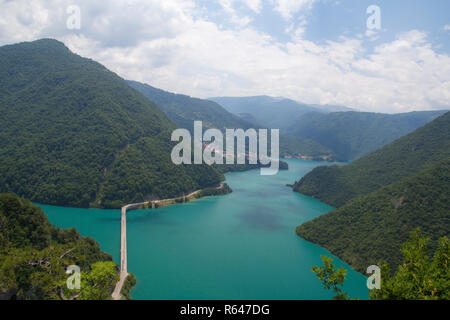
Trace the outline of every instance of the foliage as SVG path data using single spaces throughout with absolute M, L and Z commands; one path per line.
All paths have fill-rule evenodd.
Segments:
M 303 224 L 296 229 L 297 234 L 306 239 L 326 248 L 359 271 L 364 272 L 369 265 L 381 265 L 387 262 L 395 269 L 401 262 L 400 246 L 408 239 L 410 231 L 420 227 L 425 234 L 431 237 L 431 250 L 436 250 L 439 237 L 450 235 L 450 157 L 437 164 L 414 175 L 362 197 L 358 197 L 342 207 Z
M 112 262 L 109 261 L 105 262 L 97 262 L 92 265 L 90 272 L 82 274 L 81 279 L 81 291 L 80 300 L 111 300 L 111 292 L 113 291 L 116 284 L 119 279 L 119 276 L 117 272 L 117 265 Z
M 136 280 L 135 276 L 131 273 L 129 273 L 123 285 L 121 292 L 122 300 L 131 300 L 130 292 L 132 288 L 136 285 Z
M 167 145 L 164 141 L 171 138 L 167 135 L 166 138 L 142 138 L 133 145 L 128 146 L 118 157 L 114 167 L 106 177 L 106 182 L 102 191 L 105 202 L 109 207 L 120 206 L 126 203 L 133 203 L 150 200 L 171 198 L 197 190 L 218 185 L 224 178 L 222 173 L 212 167 L 204 165 L 181 165 L 177 166 L 173 164 L 170 158 L 170 151 Z M 115 199 L 124 199 L 126 202 L 119 203 L 111 202 Z M 152 158 L 152 162 L 147 160 Z M 133 162 L 133 166 L 129 165 Z
M 228 164 L 216 165 L 218 164 L 213 165 L 217 170 L 223 173 L 234 172 L 240 172 L 249 170 L 258 169 L 266 167 L 270 167 L 270 164 L 266 165 L 261 165 L 261 162 L 260 164 L 259 160 L 257 164 L 248 164 L 250 163 L 242 164 Z M 280 160 L 279 163 L 279 170 L 288 170 L 289 168 L 288 163 L 284 161 Z
M 203 165 L 195 169 L 175 166 L 168 159 L 172 145 L 169 134 L 176 127 L 157 106 L 135 90 L 129 87 L 125 81 L 96 62 L 71 53 L 63 44 L 55 40 L 45 39 L 32 42 L 0 47 L 0 126 L 0 192 L 13 192 L 26 197 L 35 202 L 57 205 L 85 207 L 92 206 L 113 206 L 135 200 L 137 194 L 142 198 L 150 194 L 160 197 L 179 195 L 180 191 L 216 184 L 222 179 L 222 175 L 212 168 Z
M 215 128 L 223 131 L 227 128 L 233 129 L 236 128 L 241 128 L 245 130 L 254 127 L 250 123 L 233 114 L 229 113 L 221 106 L 215 102 L 208 100 L 194 98 L 184 95 L 167 92 L 136 81 L 126 81 L 130 86 L 137 90 L 149 99 L 157 104 L 158 106 L 178 127 L 187 129 L 193 132 L 193 127 L 194 121 L 202 121 L 204 129 Z
M 333 259 L 326 256 L 321 256 L 324 266 L 320 267 L 313 266 L 311 269 L 316 274 L 317 278 L 321 281 L 325 289 L 329 290 L 332 289 L 336 295 L 332 298 L 335 300 L 345 300 L 348 298 L 348 294 L 342 291 L 342 289 L 347 271 L 343 268 L 336 269 L 336 268 L 332 263 Z
M 387 114 L 363 112 L 335 112 L 326 114 L 317 112 L 313 112 L 305 114 L 299 117 L 293 126 L 286 131 L 288 134 L 305 138 L 310 139 L 330 150 L 335 154 L 335 159 L 339 161 L 347 161 L 356 159 L 393 141 L 409 133 L 431 121 L 446 112 L 444 111 L 423 111 L 398 114 Z
M 0 194 L 0 225 L 2 231 L 0 245 L 0 299 L 60 299 L 78 296 L 79 299 L 109 299 L 113 282 L 117 277 L 118 269 L 116 264 L 111 261 L 111 256 L 101 251 L 97 242 L 91 238 L 83 237 L 74 229 L 61 230 L 51 225 L 42 210 L 38 207 L 33 205 L 27 200 L 21 199 L 12 194 Z M 81 291 L 69 291 L 66 286 L 67 275 L 64 270 L 71 265 L 80 266 L 82 283 Z
M 307 138 L 287 135 L 280 134 L 280 155 L 297 157 L 300 156 L 307 156 L 312 158 L 312 160 L 324 160 L 325 157 L 327 161 L 332 161 L 336 159 L 335 155 L 330 149 L 325 147 L 317 142 Z
M 227 185 L 229 184 L 224 183 L 220 189 L 214 188 L 208 188 L 200 191 L 198 195 L 198 199 L 199 198 L 207 196 L 211 196 L 224 195 L 232 192 L 232 189 Z
M 410 239 L 402 245 L 401 251 L 403 255 L 403 261 L 399 266 L 395 274 L 391 274 L 390 269 L 388 264 L 384 264 L 381 269 L 381 284 L 380 289 L 374 289 L 370 291 L 369 295 L 372 300 L 450 300 L 450 243 L 448 237 L 443 237 L 439 239 L 439 244 L 432 260 L 428 258 L 429 250 L 427 246 L 429 239 L 421 236 L 420 229 L 410 233 Z M 346 270 L 341 268 L 336 270 L 330 258 L 322 256 L 324 267 L 312 267 L 313 271 L 322 282 L 327 289 L 333 289 L 337 294 L 336 298 L 347 297 L 337 286 L 343 286 Z
M 376 300 L 431 300 L 450 299 L 450 243 L 447 237 L 440 238 L 433 259 L 429 258 L 428 238 L 420 236 L 420 231 L 411 232 L 410 240 L 402 246 L 403 262 L 398 268 L 395 274 L 391 276 L 388 264 L 383 265 L 381 273 L 381 289 L 370 291 L 370 298 Z
M 450 111 L 435 120 L 411 133 L 345 166 L 337 166 L 317 167 L 293 185 L 295 191 L 317 198 L 322 201 L 335 207 L 339 207 L 345 204 L 350 200 L 369 193 L 400 180 L 401 179 L 410 176 L 443 160 L 450 156 Z
M 213 101 L 194 98 L 185 95 L 175 94 L 158 89 L 145 84 L 133 81 L 126 81 L 129 85 L 137 90 L 149 99 L 157 104 L 172 121 L 176 123 L 178 127 L 187 129 L 193 132 L 193 127 L 194 121 L 202 120 L 204 129 L 215 128 L 225 132 L 225 129 L 233 129 L 240 128 L 246 130 L 250 128 L 263 128 L 262 126 L 237 115 L 230 113 L 217 103 Z M 333 155 L 330 150 L 311 140 L 299 137 L 280 135 L 280 156 L 292 156 L 305 155 L 315 157 L 326 155 Z M 227 171 L 239 171 L 244 167 L 228 167 Z M 247 118 L 252 116 L 247 113 Z

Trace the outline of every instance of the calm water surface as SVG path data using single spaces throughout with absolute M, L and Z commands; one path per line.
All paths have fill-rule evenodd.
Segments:
M 227 174 L 226 181 L 234 191 L 228 195 L 201 199 L 191 203 L 176 205 L 155 210 L 144 210 L 132 211 L 127 214 L 128 270 L 135 274 L 138 283 L 132 292 L 133 299 L 330 299 L 332 294 L 323 289 L 320 282 L 310 270 L 312 265 L 321 265 L 320 254 L 332 255 L 322 248 L 302 239 L 295 234 L 296 226 L 331 210 L 331 207 L 317 200 L 293 192 L 285 184 L 291 184 L 312 169 L 324 163 L 291 159 L 285 161 L 289 162 L 290 171 L 281 171 L 277 176 L 261 176 L 259 170 Z M 82 209 L 41 205 L 52 223 L 63 228 L 74 227 L 83 235 L 95 238 L 103 250 L 113 255 L 114 261 L 119 262 L 120 252 L 120 210 Z M 353 297 L 367 299 L 366 278 L 336 258 L 336 266 L 345 267 L 348 271 L 345 289 Z

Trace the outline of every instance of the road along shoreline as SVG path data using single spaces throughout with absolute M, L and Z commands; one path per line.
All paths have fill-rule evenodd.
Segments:
M 218 187 L 203 189 L 192 192 L 188 195 L 169 199 L 157 200 L 143 202 L 125 205 L 121 209 L 121 246 L 120 251 L 121 255 L 120 260 L 120 277 L 112 294 L 112 300 L 121 300 L 122 297 L 121 292 L 126 279 L 128 277 L 127 262 L 127 257 L 126 214 L 128 210 L 145 209 L 153 208 L 151 209 L 161 208 L 170 205 L 193 201 L 205 196 L 226 194 L 231 192 L 231 190 L 227 184 L 221 183 Z

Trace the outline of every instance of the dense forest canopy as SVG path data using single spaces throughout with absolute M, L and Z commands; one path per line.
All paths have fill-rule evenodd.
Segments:
M 430 246 L 432 250 L 436 249 L 439 237 L 450 236 L 450 157 L 435 165 L 423 170 L 412 176 L 403 179 L 393 184 L 379 189 L 367 195 L 355 198 L 342 207 L 303 224 L 296 229 L 298 235 L 303 238 L 326 248 L 364 274 L 367 267 L 371 265 L 382 265 L 387 262 L 394 271 L 401 262 L 401 245 L 408 239 L 410 232 L 420 228 L 423 234 L 430 238 Z
M 322 201 L 335 207 L 340 207 L 350 200 L 374 191 L 383 186 L 389 185 L 441 161 L 450 156 L 450 111 L 430 123 L 403 137 L 347 165 L 339 166 L 317 167 L 293 185 L 295 191 L 317 198 Z
M 362 112 L 343 112 L 323 113 L 313 112 L 302 115 L 296 120 L 295 124 L 288 128 L 285 132 L 291 135 L 310 139 L 333 151 L 337 160 L 342 161 L 347 161 L 356 159 L 393 141 L 409 133 L 442 115 L 446 111 L 422 111 L 397 114 L 389 114 Z
M 449 266 L 450 258 L 450 242 L 448 237 L 439 238 L 438 242 L 438 246 L 434 253 L 433 257 L 431 257 L 428 245 L 430 239 L 422 235 L 419 229 L 411 233 L 409 240 L 401 246 L 402 261 L 396 270 L 390 268 L 389 264 L 384 264 L 381 266 L 378 280 L 368 278 L 368 281 L 379 281 L 378 286 L 376 285 L 369 293 L 370 299 L 375 300 L 450 300 L 450 270 Z M 342 300 L 355 299 L 342 290 L 347 272 L 344 268 L 336 268 L 332 262 L 333 260 L 326 256 L 321 256 L 324 265 L 319 267 L 313 266 L 311 269 L 322 283 L 325 289 L 333 290 L 336 294 L 333 299 L 338 300 Z
M 155 88 L 149 85 L 133 81 L 126 81 L 129 85 L 137 90 L 149 99 L 157 104 L 160 109 L 180 128 L 186 128 L 192 132 L 194 121 L 202 121 L 204 129 L 215 128 L 222 131 L 227 128 L 233 129 L 238 128 L 244 129 L 253 128 L 252 124 L 235 115 L 228 112 L 221 106 L 213 101 L 195 98 L 184 95 L 171 93 L 160 89 Z
M 176 126 L 157 106 L 131 87 L 125 81 L 96 62 L 71 53 L 61 42 L 49 39 L 0 47 L 0 126 L 0 192 L 14 192 L 37 202 L 58 205 L 86 207 L 93 206 L 117 207 L 125 203 L 151 198 L 163 198 L 218 184 L 224 178 L 220 172 L 206 165 L 185 167 L 176 167 L 170 160 L 170 152 L 173 145 L 170 141 L 170 133 Z
M 253 97 L 219 97 L 210 99 L 222 105 L 226 110 L 239 116 L 247 121 L 270 128 L 280 129 L 280 140 L 281 154 L 287 156 L 304 156 L 319 160 L 324 159 L 332 161 L 347 161 L 354 160 L 393 141 L 398 138 L 411 132 L 446 112 L 445 110 L 435 111 L 425 111 L 396 114 L 388 114 L 364 112 L 357 112 L 345 107 L 321 105 L 310 105 L 297 102 L 289 99 L 264 96 L 255 96 Z
M 430 249 L 436 250 L 439 237 L 450 237 L 450 111 L 430 123 L 378 150 L 348 165 L 316 168 L 294 185 L 294 190 L 315 197 L 339 208 L 297 227 L 296 232 L 302 237 L 326 248 L 361 272 L 371 265 L 381 265 L 387 262 L 394 270 L 401 262 L 400 246 L 408 239 L 408 234 L 418 228 L 430 239 Z
M 134 81 L 127 81 L 129 85 L 137 90 L 149 99 L 155 102 L 178 127 L 187 129 L 193 132 L 193 127 L 194 121 L 202 121 L 204 129 L 215 128 L 223 132 L 227 129 L 241 129 L 246 130 L 252 128 L 256 129 L 263 128 L 267 128 L 255 122 L 248 121 L 237 115 L 230 113 L 217 103 L 213 101 L 195 98 L 184 95 L 171 93 L 145 84 Z M 290 136 L 281 134 L 279 142 L 280 144 L 280 156 L 297 156 L 302 155 L 321 160 L 325 158 L 331 160 L 335 158 L 332 151 L 316 142 L 306 138 L 295 136 Z
M 39 207 L 32 205 L 29 201 L 12 194 L 0 194 L 0 299 L 69 299 L 74 298 L 81 299 L 110 299 L 112 291 L 118 279 L 118 267 L 112 260 L 111 256 L 101 251 L 97 242 L 91 238 L 83 237 L 74 229 L 62 230 L 50 224 L 45 214 Z M 77 265 L 81 272 L 81 289 L 73 291 L 68 289 L 66 284 L 68 276 L 65 271 L 72 265 Z

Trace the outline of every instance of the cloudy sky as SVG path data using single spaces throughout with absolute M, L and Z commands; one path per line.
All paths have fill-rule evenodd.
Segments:
M 450 108 L 450 1 L 446 0 L 235 0 L 116 0 L 112 1 L 74 0 L 0 0 L 0 45 L 51 37 L 63 41 L 72 51 L 100 62 L 124 78 L 141 81 L 166 90 L 198 97 L 263 95 L 282 96 L 308 103 L 344 105 L 366 111 L 399 112 Z M 379 7 L 381 20 L 375 19 L 374 11 L 366 12 L 371 4 Z M 73 4 L 80 9 L 80 29 L 76 29 L 78 19 Z

